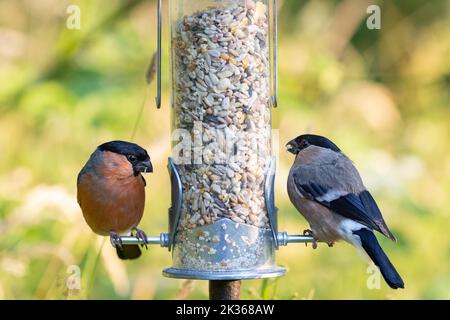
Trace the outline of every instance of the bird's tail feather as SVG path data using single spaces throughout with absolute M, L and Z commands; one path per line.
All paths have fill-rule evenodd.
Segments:
M 136 259 L 140 257 L 142 252 L 138 245 L 125 245 L 121 246 L 116 246 L 116 249 L 118 257 L 123 260 L 129 260 Z
M 404 288 L 404 283 L 401 277 L 384 252 L 378 242 L 373 232 L 365 228 L 363 228 L 357 231 L 353 231 L 353 233 L 359 236 L 361 241 L 362 247 L 372 260 L 379 268 L 383 277 L 388 285 L 393 289 Z

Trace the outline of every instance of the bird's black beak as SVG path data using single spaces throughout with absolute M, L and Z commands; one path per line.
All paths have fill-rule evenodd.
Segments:
M 135 171 L 145 173 L 152 173 L 153 171 L 153 167 L 151 162 L 149 158 L 148 160 L 143 161 L 138 163 L 138 164 L 134 166 Z
M 298 154 L 300 150 L 295 141 L 294 139 L 286 144 L 287 151 L 295 155 Z

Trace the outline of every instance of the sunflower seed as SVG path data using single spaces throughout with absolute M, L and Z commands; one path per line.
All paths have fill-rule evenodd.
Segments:
M 264 177 L 271 154 L 270 133 L 270 63 L 268 29 L 269 25 L 267 7 L 262 1 L 248 0 L 244 1 L 234 1 L 230 4 L 197 12 L 183 17 L 175 22 L 173 43 L 174 49 L 174 128 L 188 130 L 195 141 L 197 136 L 201 137 L 202 146 L 196 146 L 196 150 L 200 152 L 201 164 L 191 159 L 179 168 L 184 193 L 182 200 L 182 213 L 179 226 L 180 230 L 193 228 L 206 224 L 210 224 L 225 216 L 238 224 L 245 223 L 262 228 L 269 228 L 264 196 Z M 200 129 L 196 126 L 197 121 L 201 121 Z M 209 248 L 198 248 L 207 252 Z

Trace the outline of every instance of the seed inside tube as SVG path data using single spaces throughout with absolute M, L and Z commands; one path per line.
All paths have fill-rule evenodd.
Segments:
M 264 198 L 264 177 L 271 154 L 270 129 L 270 62 L 268 28 L 268 7 L 261 1 L 248 0 L 201 11 L 183 17 L 175 23 L 173 35 L 174 57 L 174 101 L 173 128 L 187 130 L 194 141 L 199 134 L 198 141 L 202 142 L 201 146 L 196 147 L 200 155 L 194 164 L 194 156 L 187 157 L 188 163 L 178 166 L 184 191 L 179 231 L 213 223 L 222 218 L 229 218 L 237 224 L 243 223 L 263 228 L 269 228 Z M 192 200 L 187 195 L 188 190 L 201 195 Z M 202 130 L 192 131 L 198 122 Z M 254 167 L 261 168 L 255 172 Z

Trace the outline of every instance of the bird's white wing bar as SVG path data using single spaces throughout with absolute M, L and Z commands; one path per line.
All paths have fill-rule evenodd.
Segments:
M 317 201 L 322 202 L 330 202 L 348 194 L 350 193 L 348 192 L 337 190 L 335 190 L 331 189 L 321 196 L 317 197 L 316 198 Z

